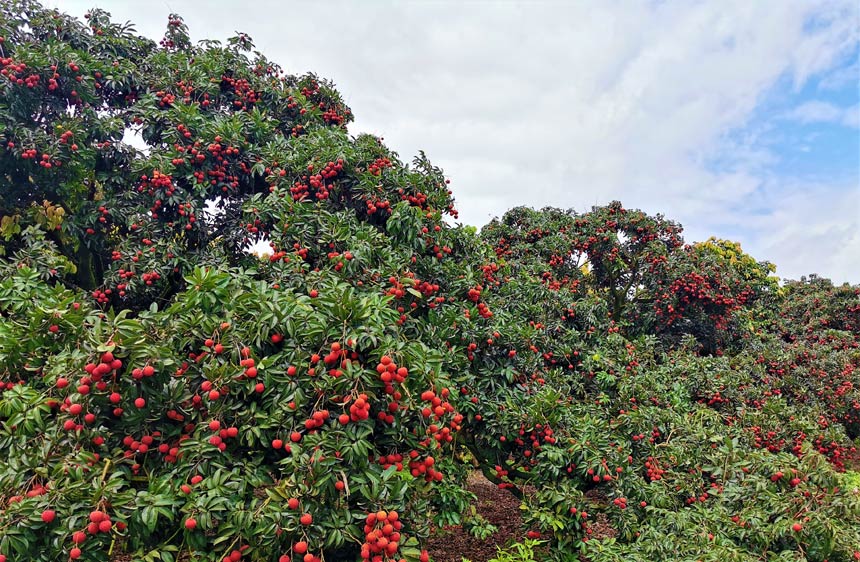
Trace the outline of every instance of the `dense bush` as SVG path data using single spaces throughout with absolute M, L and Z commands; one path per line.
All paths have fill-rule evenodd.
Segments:
M 287 77 L 259 54 L 249 59 L 250 39 L 240 35 L 227 43 L 190 46 L 182 20 L 172 15 L 162 48 L 109 22 L 104 12 L 90 12 L 88 29 L 73 19 L 27 2 L 4 4 L 2 137 L 3 284 L 0 293 L 0 371 L 5 386 L 2 398 L 2 554 L 14 559 L 107 559 L 112 553 L 133 552 L 145 559 L 247 557 L 296 559 L 423 558 L 417 539 L 427 535 L 429 490 L 451 469 L 449 449 L 463 418 L 453 408 L 443 352 L 421 342 L 419 320 L 448 301 L 438 282 L 446 268 L 440 262 L 476 243 L 443 229 L 442 212 L 454 213 L 442 173 L 421 157 L 407 168 L 374 137 L 349 138 L 344 127 L 351 115 L 332 87 L 312 76 Z M 248 243 L 265 238 L 273 249 L 264 261 L 246 251 Z M 138 130 L 148 148 L 141 153 L 121 141 L 127 130 Z

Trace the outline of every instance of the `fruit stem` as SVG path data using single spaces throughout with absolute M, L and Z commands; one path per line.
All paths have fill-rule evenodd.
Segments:
M 107 472 L 111 464 L 111 460 L 109 457 L 106 461 L 101 477 L 101 484 L 104 484 Z

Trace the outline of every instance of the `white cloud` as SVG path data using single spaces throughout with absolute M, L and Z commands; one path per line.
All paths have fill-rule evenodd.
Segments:
M 857 256 L 860 256 L 860 202 L 856 186 L 844 186 L 798 184 L 789 186 L 768 184 L 763 191 L 772 191 L 780 200 L 779 204 L 760 214 L 750 217 L 748 226 L 757 247 L 777 265 L 777 275 L 793 277 L 817 271 L 824 272 L 838 282 L 858 279 Z
M 463 222 L 480 225 L 515 205 L 574 207 L 581 210 L 615 199 L 683 222 L 691 240 L 714 234 L 742 240 L 745 249 L 761 259 L 787 259 L 768 238 L 747 237 L 747 199 L 789 222 L 798 204 L 787 202 L 779 188 L 763 189 L 769 180 L 766 168 L 774 156 L 751 142 L 732 140 L 729 132 L 746 124 L 779 78 L 789 76 L 797 90 L 815 75 L 842 81 L 833 71 L 857 50 L 860 16 L 852 0 L 725 0 L 718 2 L 630 2 L 626 3 L 545 1 L 537 2 L 297 2 L 258 0 L 252 8 L 237 2 L 177 0 L 139 10 L 139 1 L 54 0 L 62 9 L 81 16 L 94 2 L 113 12 L 116 19 L 135 21 L 139 32 L 158 39 L 170 10 L 183 14 L 194 38 L 224 38 L 239 30 L 249 33 L 260 49 L 291 72 L 311 70 L 334 80 L 358 117 L 351 130 L 378 133 L 407 161 L 422 148 L 451 178 Z M 845 252 L 842 241 L 827 238 L 807 260 L 780 265 L 782 274 L 795 276 L 812 271 L 860 282 L 860 266 L 834 261 Z M 815 183 L 820 205 L 841 197 L 837 211 L 844 213 L 860 203 L 860 178 L 840 190 Z M 784 244 L 804 245 L 807 232 L 773 219 L 769 227 Z M 824 212 L 809 217 L 825 229 L 832 219 Z M 722 167 L 708 165 L 719 154 Z
M 840 107 L 831 103 L 814 100 L 802 104 L 794 108 L 786 114 L 786 118 L 796 120 L 802 123 L 816 123 L 820 122 L 829 123 L 833 123 L 855 128 L 860 127 L 860 105 L 855 105 L 851 107 Z

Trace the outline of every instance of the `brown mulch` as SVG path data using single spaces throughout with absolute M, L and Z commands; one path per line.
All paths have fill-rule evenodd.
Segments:
M 590 525 L 592 532 L 591 538 L 594 540 L 600 540 L 606 538 L 612 538 L 617 536 L 617 530 L 611 526 L 605 513 L 601 511 L 596 514 L 591 520 Z M 592 489 L 585 492 L 585 497 L 594 505 L 605 507 L 609 505 L 609 501 L 604 491 L 597 489 Z
M 521 541 L 524 537 L 518 499 L 510 492 L 500 489 L 477 472 L 471 475 L 467 482 L 467 489 L 476 494 L 478 498 L 476 509 L 478 513 L 498 528 L 496 533 L 484 540 L 476 538 L 460 526 L 453 526 L 438 530 L 428 543 L 428 550 L 434 562 L 460 562 L 464 558 L 474 562 L 485 562 L 497 555 L 497 546 L 503 547 L 512 542 Z
M 437 530 L 436 535 L 431 537 L 427 548 L 434 562 L 460 562 L 464 558 L 474 562 L 486 562 L 497 555 L 498 547 L 503 548 L 512 543 L 521 541 L 525 538 L 519 509 L 520 501 L 508 491 L 500 489 L 485 478 L 478 471 L 469 476 L 466 488 L 477 496 L 476 512 L 498 528 L 497 532 L 485 540 L 478 539 L 460 526 L 452 526 Z M 598 540 L 617 536 L 617 530 L 612 527 L 604 513 L 598 512 L 591 522 L 592 533 L 591 540 Z M 597 489 L 588 491 L 585 495 L 590 504 L 605 506 L 608 502 L 604 493 Z M 534 492 L 530 488 L 523 491 L 527 494 Z

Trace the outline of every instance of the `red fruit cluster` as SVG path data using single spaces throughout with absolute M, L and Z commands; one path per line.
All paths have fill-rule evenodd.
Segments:
M 409 455 L 411 459 L 408 466 L 413 477 L 418 477 L 423 475 L 427 482 L 440 481 L 443 479 L 443 474 L 434 468 L 435 460 L 434 456 L 427 456 L 422 460 L 418 451 L 412 450 Z
M 132 376 L 134 380 L 140 380 L 144 378 L 152 377 L 155 373 L 155 368 L 151 365 L 146 365 L 142 368 L 136 368 L 132 370 Z
M 340 343 L 335 342 L 331 344 L 330 353 L 329 353 L 323 357 L 323 360 L 326 365 L 329 366 L 336 364 L 345 354 Z M 333 375 L 340 376 L 333 373 L 329 373 Z
M 460 429 L 460 425 L 463 419 L 462 415 L 455 412 L 454 407 L 446 400 L 450 396 L 450 392 L 447 388 L 443 388 L 437 397 L 436 392 L 432 389 L 424 391 L 420 396 L 422 401 L 429 402 L 429 406 L 422 408 L 422 413 L 423 417 L 432 419 L 436 422 L 442 421 L 443 416 L 449 414 L 453 414 L 451 419 L 450 426 L 440 426 L 436 423 L 430 424 L 427 429 L 427 434 L 440 444 L 452 441 L 453 437 L 451 433 Z
M 158 106 L 164 108 L 170 107 L 175 102 L 176 96 L 172 94 L 162 91 L 157 91 L 155 95 L 159 100 Z
M 330 108 L 323 110 L 322 116 L 323 120 L 328 124 L 332 124 L 339 125 L 343 124 L 346 118 L 338 113 L 335 109 Z M 320 104 L 320 109 L 323 109 L 323 104 Z M 345 111 L 348 113 L 348 110 Z
M 428 199 L 426 195 L 420 191 L 417 191 L 413 194 L 406 193 L 403 188 L 399 188 L 398 191 L 403 201 L 408 201 L 411 205 L 416 206 L 422 209 L 426 209 L 428 205 Z M 441 230 L 441 226 L 437 225 L 433 228 L 437 232 Z
M 665 472 L 661 467 L 659 461 L 653 457 L 649 456 L 645 463 L 646 472 L 646 476 L 649 481 L 656 481 L 661 480 L 662 476 Z
M 161 275 L 155 271 L 151 271 L 153 272 L 143 273 L 141 276 L 142 281 L 148 286 L 152 285 L 157 281 L 161 279 Z
M 383 157 L 375 160 L 368 166 L 368 170 L 372 175 L 379 176 L 384 168 L 393 166 L 391 160 Z
M 214 401 L 218 400 L 221 396 L 222 392 L 226 392 L 226 388 L 214 389 L 212 381 L 206 380 L 201 383 L 201 390 L 206 393 L 208 393 L 207 396 L 210 401 Z M 192 402 L 198 405 L 202 402 L 202 400 L 199 395 L 192 398 Z
M 321 558 L 313 554 L 308 552 L 308 543 L 305 541 L 297 541 L 293 546 L 292 550 L 296 554 L 302 555 L 301 562 L 320 562 Z M 292 562 L 292 558 L 288 555 L 282 555 L 277 562 Z
M 155 432 L 151 435 L 142 435 L 139 440 L 130 435 L 126 435 L 123 439 L 123 445 L 128 448 L 124 452 L 124 458 L 131 458 L 139 454 L 146 454 L 152 447 L 155 443 L 155 438 L 161 437 L 161 432 Z M 166 452 L 170 452 L 169 446 Z
M 555 444 L 554 430 L 548 425 L 542 424 L 535 424 L 534 429 L 526 429 L 525 425 L 521 425 L 518 431 L 518 436 L 512 441 L 517 445 L 523 448 L 522 452 L 523 456 L 531 460 L 528 462 L 534 466 L 535 462 L 533 458 L 534 453 L 540 451 L 542 444 Z
M 92 296 L 95 301 L 99 304 L 104 305 L 109 303 L 112 292 L 110 288 L 103 291 L 97 289 L 92 292 Z M 95 232 L 88 228 L 88 234 L 92 234 Z
M 115 380 L 123 366 L 123 362 L 119 359 L 115 358 L 111 352 L 107 352 L 101 355 L 100 363 L 89 363 L 85 366 L 86 376 L 82 377 L 76 390 L 80 395 L 89 395 L 92 385 L 95 385 L 96 390 L 102 392 L 108 389 L 108 382 L 104 379 L 111 378 Z M 63 388 L 68 385 L 67 379 L 58 379 L 58 387 Z
M 385 392 L 390 395 L 394 395 L 395 400 L 400 399 L 399 393 L 396 392 L 393 385 L 403 383 L 408 375 L 408 369 L 405 367 L 399 367 L 389 356 L 382 356 L 376 367 L 376 371 L 380 375 L 380 379 L 385 385 Z
M 398 453 L 390 453 L 392 454 L 382 455 L 375 460 L 385 469 L 395 466 L 397 471 L 403 470 L 403 455 Z
M 258 370 L 254 359 L 249 357 L 247 357 L 240 360 L 240 366 L 244 368 L 244 376 L 250 379 L 256 378 L 258 374 Z
M 697 272 L 691 272 L 673 281 L 666 291 L 658 295 L 655 304 L 655 311 L 658 317 L 668 326 L 682 318 L 690 308 L 697 308 L 709 316 L 714 322 L 717 329 L 726 329 L 730 313 L 741 306 L 753 295 L 751 290 L 746 288 L 734 297 L 733 290 L 716 277 L 708 277 Z
M 220 423 L 216 419 L 209 423 L 209 429 L 216 433 L 208 439 L 210 444 L 216 447 L 222 452 L 226 450 L 227 446 L 227 440 L 232 439 L 237 437 L 239 432 L 237 427 L 221 428 Z
M 0 71 L 0 75 L 4 76 L 13 84 L 20 86 L 25 86 L 29 88 L 34 88 L 39 82 L 40 78 L 38 74 L 32 74 L 26 73 L 27 65 L 24 63 L 17 63 L 11 58 L 0 58 L 0 64 L 3 68 Z
M 26 492 L 25 496 L 18 495 L 12 496 L 8 499 L 8 504 L 13 504 L 22 501 L 25 497 L 28 498 L 37 497 L 48 493 L 50 488 L 50 484 L 44 486 L 41 484 L 36 484 L 31 489 Z
M 364 198 L 368 215 L 372 215 L 379 211 L 384 211 L 390 214 L 390 201 L 386 200 L 383 200 L 376 196 L 366 196 Z
M 402 524 L 396 511 L 387 512 L 382 510 L 375 513 L 369 513 L 366 518 L 364 527 L 365 541 L 361 547 L 361 560 L 370 560 L 374 562 L 405 562 L 405 559 L 396 557 L 401 537 Z
M 291 197 L 298 202 L 312 196 L 321 201 L 329 198 L 333 182 L 343 169 L 343 159 L 338 159 L 336 163 L 331 161 L 327 163 L 319 173 L 308 175 L 303 175 L 300 180 L 296 181 L 290 189 Z M 309 173 L 314 171 L 314 165 L 310 164 L 307 169 Z
M 430 297 L 437 293 L 440 289 L 439 285 L 420 280 L 411 272 L 406 272 L 403 276 L 402 280 L 392 275 L 388 280 L 391 286 L 382 294 L 391 295 L 398 299 L 402 299 L 408 295 L 408 287 L 418 291 L 425 299 Z
M 188 437 L 183 435 L 176 441 L 172 443 L 164 442 L 158 445 L 157 449 L 160 454 L 164 455 L 164 461 L 168 463 L 175 463 L 181 455 L 179 448 L 179 442 L 180 442 Z M 158 438 L 162 436 L 160 432 L 153 432 L 152 437 Z M 144 435 L 141 439 L 142 444 L 148 436 Z M 181 419 L 176 421 L 182 421 Z
M 467 297 L 469 300 L 477 303 L 479 301 L 483 287 L 479 285 L 468 290 Z
M 21 156 L 22 159 L 33 159 L 37 156 L 38 152 L 36 149 L 29 149 L 22 151 Z M 10 148 L 14 148 L 14 143 L 9 143 L 11 146 L 6 145 Z
M 368 419 L 370 414 L 370 405 L 366 394 L 362 393 L 349 407 L 349 415 L 352 422 L 359 422 Z
M 96 511 L 91 512 L 89 517 L 90 521 L 89 525 L 87 527 L 87 532 L 91 535 L 96 535 L 100 533 L 108 533 L 112 529 L 113 525 L 108 514 L 104 512 L 96 510 Z
M 221 78 L 221 90 L 226 94 L 230 94 L 234 97 L 233 104 L 236 109 L 246 110 L 259 100 L 259 94 L 254 90 L 249 82 L 242 78 L 234 78 L 225 74 Z
M 157 196 L 166 199 L 170 197 L 174 194 L 175 188 L 173 184 L 172 177 L 168 174 L 164 174 L 158 170 L 154 170 L 151 177 L 144 174 L 140 178 L 140 183 L 137 191 L 140 193 L 147 193 L 148 195 Z M 156 199 L 151 210 L 153 214 L 153 218 L 157 218 L 156 212 L 162 205 L 161 199 Z
M 598 469 L 590 468 L 587 469 L 586 473 L 591 479 L 595 483 L 604 482 L 608 482 L 613 480 L 613 476 L 609 472 L 609 468 L 605 459 L 601 460 L 601 465 Z
M 485 303 L 481 302 L 477 304 L 479 315 L 483 318 L 487 319 L 492 317 L 493 313 Z
M 105 224 L 109 217 L 110 211 L 104 206 L 98 206 L 98 212 L 102 214 L 98 218 L 98 222 Z M 44 159 L 44 154 L 43 157 Z
M 72 536 L 72 541 L 75 546 L 70 550 L 69 555 L 71 559 L 78 559 L 82 554 L 80 547 L 86 540 L 88 534 L 93 536 L 102 533 L 108 533 L 113 529 L 114 525 L 108 514 L 98 510 L 96 510 L 90 513 L 89 519 L 90 523 L 86 526 L 86 533 L 83 531 L 75 531 Z M 119 530 L 125 529 L 125 524 L 118 522 L 115 527 Z
M 304 422 L 304 427 L 311 433 L 317 429 L 323 426 L 326 420 L 329 419 L 330 415 L 329 411 L 324 409 L 314 412 L 311 417 Z

